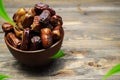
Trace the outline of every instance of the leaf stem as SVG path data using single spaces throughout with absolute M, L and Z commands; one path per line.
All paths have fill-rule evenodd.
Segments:
M 1 17 L 9 23 L 14 26 L 15 26 L 15 24 L 8 15 L 5 9 L 3 2 L 3 0 L 0 0 L 0 17 Z

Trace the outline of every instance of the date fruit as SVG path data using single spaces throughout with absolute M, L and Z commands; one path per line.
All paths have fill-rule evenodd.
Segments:
M 39 22 L 43 24 L 45 24 L 49 23 L 50 17 L 50 12 L 47 10 L 43 10 L 43 11 L 40 15 L 40 21 Z
M 50 5 L 45 4 L 40 2 L 41 3 L 35 4 L 34 8 L 35 8 L 36 15 L 40 15 L 42 12 L 44 10 L 50 7 L 48 6 Z
M 25 8 L 20 8 L 13 16 L 13 21 L 16 22 L 18 21 L 20 17 L 26 14 L 27 12 Z
M 52 16 L 56 14 L 55 10 L 49 7 L 49 8 L 46 9 L 47 11 L 48 9 L 51 15 Z
M 53 38 L 55 41 L 61 39 L 62 37 L 61 32 L 62 34 L 62 31 L 61 26 L 56 26 L 53 30 L 52 32 L 53 36 Z
M 21 23 L 23 27 L 24 28 L 28 28 L 26 27 L 30 28 L 30 27 L 33 22 L 34 17 L 33 16 L 29 14 L 25 14 L 24 19 Z
M 32 15 L 34 17 L 36 15 L 35 10 L 35 8 L 30 8 L 27 13 L 30 15 Z
M 21 38 L 22 38 L 23 31 L 21 30 L 17 27 L 13 27 L 16 37 Z
M 11 32 L 15 31 L 13 29 L 13 26 L 12 25 L 8 23 L 4 23 L 2 26 L 2 28 L 5 33 Z
M 39 36 L 35 36 L 31 38 L 31 41 L 30 50 L 34 51 L 32 50 L 38 50 L 42 48 L 41 43 L 41 38 Z
M 28 28 L 24 29 L 22 37 L 22 42 L 20 48 L 22 50 L 28 50 L 30 45 L 30 30 L 31 29 Z
M 31 29 L 35 31 L 35 32 L 39 32 L 41 28 L 41 26 L 39 22 L 40 18 L 39 16 L 35 16 L 33 22 L 32 26 L 31 24 Z
M 53 43 L 52 34 L 51 30 L 48 28 L 44 28 L 42 29 L 41 30 L 41 38 L 43 47 L 46 48 L 50 47 L 52 44 Z
M 51 17 L 50 21 L 51 25 L 55 26 L 54 27 L 58 26 L 62 26 L 63 25 L 62 18 L 60 17 L 61 16 L 55 15 Z
M 21 41 L 16 37 L 14 33 L 11 32 L 7 34 L 6 37 L 7 40 L 13 47 L 18 48 L 20 47 L 21 43 Z

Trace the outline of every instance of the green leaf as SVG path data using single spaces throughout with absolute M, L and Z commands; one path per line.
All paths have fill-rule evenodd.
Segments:
M 115 66 L 109 71 L 107 73 L 103 78 L 102 80 L 105 80 L 112 75 L 116 73 L 120 72 L 120 64 L 119 64 Z
M 57 53 L 51 57 L 53 59 L 57 59 L 63 57 L 65 55 L 63 51 L 61 50 L 59 50 L 58 53 Z
M 3 0 L 0 0 L 0 17 L 1 17 L 8 22 L 13 25 L 15 25 L 15 23 L 11 20 L 6 11 L 3 3 Z
M 9 78 L 9 76 L 2 74 L 0 74 L 0 80 L 6 80 L 4 79 Z

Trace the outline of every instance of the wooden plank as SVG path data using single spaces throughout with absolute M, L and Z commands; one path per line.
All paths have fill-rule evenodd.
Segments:
M 87 50 L 81 50 L 79 51 L 65 51 L 66 54 L 65 57 L 61 58 L 62 59 L 57 60 L 50 65 L 47 69 L 42 71 L 43 70 L 38 69 L 37 71 L 33 69 L 29 69 L 25 67 L 20 66 L 18 62 L 13 58 L 9 56 L 1 56 L 0 54 L 0 57 L 2 61 L 0 61 L 0 73 L 5 74 L 12 76 L 13 77 L 9 79 L 12 80 L 18 80 L 18 78 L 21 79 L 25 80 L 26 78 L 27 80 L 46 79 L 50 80 L 57 79 L 68 79 L 72 80 L 74 76 L 77 79 L 101 79 L 104 74 L 105 73 L 113 66 L 119 63 L 120 57 L 120 53 L 119 55 L 120 50 Z M 112 77 L 115 77 L 117 80 L 117 76 L 119 80 L 119 77 L 116 75 Z M 89 65 L 90 62 L 94 63 L 93 65 Z M 9 53 L 8 55 L 10 55 Z M 71 77 L 68 77 L 69 76 Z

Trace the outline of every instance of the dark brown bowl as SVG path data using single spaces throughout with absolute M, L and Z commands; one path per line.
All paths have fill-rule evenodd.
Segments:
M 63 31 L 63 36 L 61 40 L 60 40 L 54 44 L 49 48 L 40 50 L 32 51 L 25 51 L 15 48 L 10 44 L 9 43 L 6 38 L 5 36 L 4 38 L 5 42 L 9 50 L 12 54 L 19 62 L 28 66 L 34 67 L 35 66 L 43 66 L 48 63 L 52 61 L 54 59 L 49 58 L 54 55 L 60 50 L 62 43 L 64 35 L 64 29 Z

